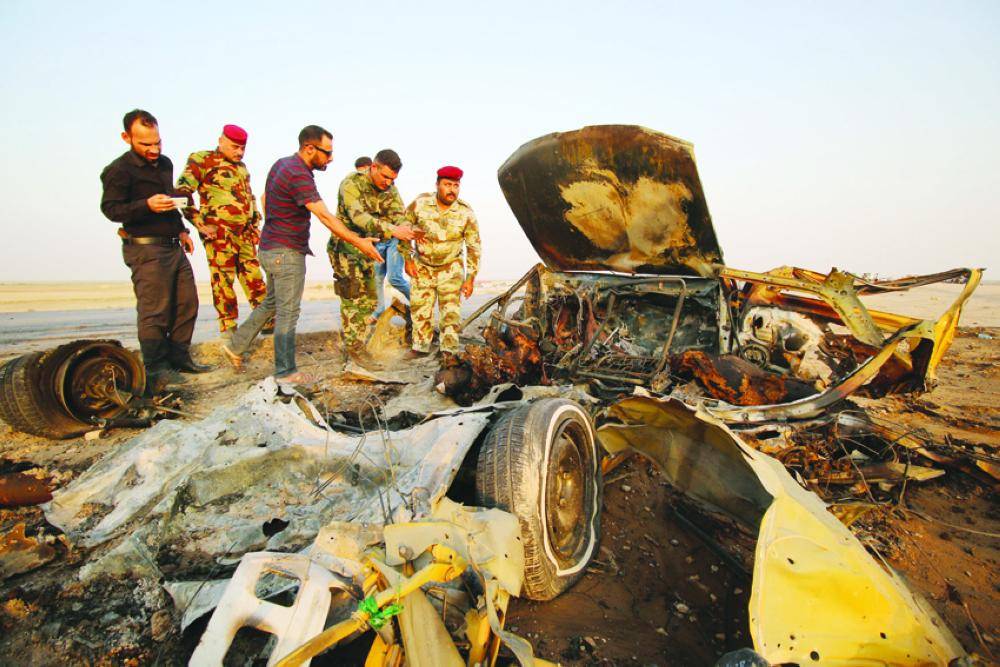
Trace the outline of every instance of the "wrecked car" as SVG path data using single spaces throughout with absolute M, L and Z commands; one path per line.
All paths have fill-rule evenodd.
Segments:
M 610 396 L 638 385 L 665 394 L 692 380 L 713 413 L 739 422 L 811 416 L 859 389 L 871 394 L 928 389 L 935 383 L 935 369 L 953 339 L 962 306 L 980 282 L 981 269 L 962 269 L 896 280 L 870 281 L 835 268 L 826 274 L 788 266 L 760 274 L 727 267 L 714 231 L 690 143 L 640 127 L 608 125 L 546 135 L 521 146 L 499 169 L 500 188 L 542 262 L 463 322 L 465 328 L 489 311 L 483 345 L 469 345 L 439 376 L 441 389 L 461 403 L 472 402 L 497 383 L 585 382 Z M 966 283 L 955 303 L 935 322 L 867 309 L 860 297 L 898 291 L 945 281 Z
M 465 329 L 489 311 L 482 343 L 470 343 L 418 392 L 436 387 L 463 407 L 445 401 L 403 428 L 343 429 L 302 395 L 285 393 L 270 379 L 198 422 L 160 422 L 53 494 L 45 518 L 94 555 L 79 572 L 82 579 L 121 574 L 163 584 L 188 625 L 212 612 L 190 664 L 221 665 L 240 627 L 253 627 L 272 635 L 268 664 L 297 665 L 373 629 L 365 664 L 495 664 L 502 647 L 522 665 L 542 664 L 528 642 L 503 626 L 511 596 L 551 601 L 581 577 L 599 547 L 603 467 L 632 450 L 655 462 L 667 480 L 694 503 L 729 518 L 755 538 L 748 635 L 756 651 L 772 664 L 962 664 L 966 653 L 932 610 L 895 573 L 875 560 L 817 496 L 802 487 L 778 460 L 743 443 L 736 425 L 814 416 L 854 391 L 907 391 L 927 388 L 981 272 L 972 269 L 896 281 L 870 282 L 837 270 L 824 275 L 792 268 L 757 274 L 727 268 L 715 236 L 689 143 L 638 127 L 606 126 L 544 136 L 523 146 L 499 169 L 501 188 L 543 262 L 465 322 Z M 924 321 L 865 309 L 859 296 L 960 277 L 967 282 L 962 294 L 940 320 Z M 424 407 L 404 390 L 382 408 L 382 417 Z M 231 577 L 219 577 L 219 568 L 239 563 Z

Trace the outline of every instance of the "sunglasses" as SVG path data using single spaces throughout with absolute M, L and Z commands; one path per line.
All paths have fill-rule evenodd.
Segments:
M 326 155 L 328 158 L 332 156 L 333 151 L 324 149 L 314 144 L 309 144 L 309 146 L 313 146 L 312 147 Z

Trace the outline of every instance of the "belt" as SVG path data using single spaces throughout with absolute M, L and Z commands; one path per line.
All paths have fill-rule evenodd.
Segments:
M 180 244 L 180 239 L 176 237 L 128 237 L 123 239 L 123 245 L 148 245 L 171 246 L 176 246 Z
M 421 256 L 417 255 L 417 263 L 432 268 L 440 268 L 446 266 L 455 262 L 461 259 L 461 254 L 457 257 L 438 263 L 432 263 L 427 261 Z

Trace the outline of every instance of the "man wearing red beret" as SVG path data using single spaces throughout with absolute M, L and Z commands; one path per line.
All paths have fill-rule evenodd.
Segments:
M 204 244 L 210 272 L 213 300 L 223 338 L 228 340 L 237 325 L 238 307 L 233 282 L 238 279 L 252 308 L 256 308 L 266 296 L 266 288 L 257 255 L 260 214 L 251 190 L 248 170 L 242 161 L 248 137 L 246 131 L 238 126 L 230 124 L 224 126 L 216 150 L 191 153 L 177 184 L 178 192 L 189 194 L 198 191 L 200 207 L 189 206 L 184 211 L 184 216 L 195 225 Z
M 408 243 L 400 243 L 399 249 L 406 262 L 406 271 L 413 279 L 411 290 L 412 349 L 406 357 L 411 359 L 428 355 L 433 335 L 433 312 L 436 299 L 440 309 L 440 349 L 442 353 L 458 353 L 458 328 L 460 321 L 460 296 L 471 297 L 480 259 L 481 247 L 477 220 L 471 207 L 458 197 L 463 171 L 456 166 L 445 166 L 438 170 L 436 192 L 421 194 L 407 208 L 407 218 L 413 228 L 423 232 L 412 249 Z

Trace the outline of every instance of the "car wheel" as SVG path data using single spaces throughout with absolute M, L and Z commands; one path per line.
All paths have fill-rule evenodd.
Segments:
M 79 340 L 48 351 L 28 354 L 9 361 L 0 368 L 0 417 L 16 430 L 44 437 L 56 439 L 75 437 L 93 429 L 96 419 L 113 419 L 127 411 L 127 399 L 141 394 L 145 385 L 145 372 L 139 360 L 116 341 L 101 341 Z
M 487 434 L 478 456 L 476 482 L 477 498 L 480 505 L 504 509 L 519 519 L 525 555 L 525 574 L 522 595 L 532 600 L 550 600 L 566 590 L 582 576 L 598 545 L 600 534 L 600 513 L 602 489 L 597 449 L 592 422 L 581 406 L 569 400 L 546 398 L 516 408 L 503 415 Z
M 50 436 L 49 421 L 41 408 L 39 365 L 43 353 L 36 352 L 10 360 L 0 368 L 0 417 L 16 430 L 45 437 Z

